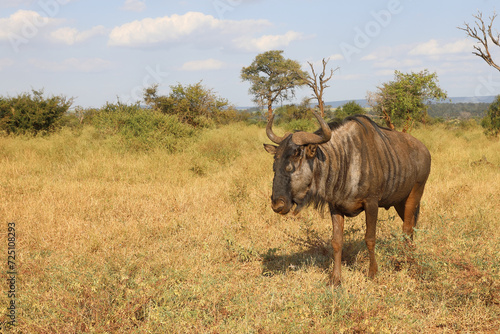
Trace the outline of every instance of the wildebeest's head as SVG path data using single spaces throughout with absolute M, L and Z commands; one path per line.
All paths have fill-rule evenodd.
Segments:
M 273 116 L 269 119 L 266 129 L 266 133 L 270 140 L 279 145 L 279 146 L 264 144 L 264 149 L 275 156 L 273 168 L 274 172 L 274 176 L 271 200 L 272 200 L 272 207 L 275 212 L 285 215 L 296 205 L 294 212 L 299 212 L 304 206 L 308 204 L 308 195 L 313 182 L 313 172 L 314 160 L 318 153 L 318 145 L 329 141 L 331 137 L 331 131 L 329 126 L 318 114 L 314 113 L 321 126 L 321 130 L 317 133 L 297 132 L 293 134 L 286 134 L 282 137 L 276 136 L 272 130 Z

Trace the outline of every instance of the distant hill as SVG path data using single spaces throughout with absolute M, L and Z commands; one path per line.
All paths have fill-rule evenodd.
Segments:
M 330 106 L 333 108 L 336 108 L 341 106 L 351 101 L 354 101 L 360 105 L 365 108 L 369 106 L 366 99 L 358 99 L 356 100 L 347 100 L 335 101 L 325 102 L 325 105 Z
M 444 101 L 437 101 L 434 103 L 492 103 L 496 96 L 475 96 L 473 97 L 452 97 Z M 343 105 L 348 102 L 352 101 L 354 100 L 342 100 L 340 101 L 335 101 L 325 102 L 325 105 L 329 105 L 335 108 L 339 107 Z M 366 99 L 358 99 L 354 101 L 363 107 L 369 107 Z

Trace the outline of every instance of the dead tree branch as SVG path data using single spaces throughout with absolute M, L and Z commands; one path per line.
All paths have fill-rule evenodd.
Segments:
M 326 68 L 329 60 L 325 60 L 323 57 L 322 64 L 322 72 L 318 75 L 315 71 L 313 64 L 310 62 L 308 62 L 309 66 L 310 66 L 312 75 L 308 74 L 307 76 L 302 78 L 304 80 L 305 84 L 309 86 L 313 91 L 314 95 L 318 101 L 318 106 L 320 110 L 322 118 L 324 115 L 324 108 L 323 93 L 325 88 L 330 87 L 326 84 L 333 76 L 334 72 L 340 68 L 331 69 L 330 74 L 327 78 L 326 75 Z
M 495 68 L 500 71 L 500 66 L 496 64 L 491 55 L 489 47 L 489 38 L 493 44 L 500 47 L 500 35 L 497 31 L 495 36 L 492 31 L 493 22 L 497 16 L 496 12 L 490 19 L 490 24 L 486 27 L 485 23 L 482 17 L 482 13 L 478 11 L 478 14 L 472 16 L 476 19 L 475 26 L 472 26 L 467 23 L 464 23 L 464 27 L 457 27 L 461 30 L 465 31 L 469 37 L 476 39 L 478 45 L 474 45 L 474 49 L 473 54 L 481 58 L 489 65 Z

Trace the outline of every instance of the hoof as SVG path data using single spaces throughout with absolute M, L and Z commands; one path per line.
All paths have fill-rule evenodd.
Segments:
M 330 278 L 327 284 L 327 286 L 332 287 L 337 287 L 341 285 L 341 281 L 339 277 L 333 277 L 331 278 Z

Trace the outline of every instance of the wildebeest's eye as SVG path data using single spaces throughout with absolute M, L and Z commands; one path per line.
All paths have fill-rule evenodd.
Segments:
M 299 148 L 301 147 L 297 148 L 294 152 L 292 156 L 292 158 L 296 158 L 300 157 L 301 153 L 301 148 Z
M 291 163 L 287 165 L 285 169 L 287 173 L 288 172 L 289 173 L 293 171 L 293 166 Z

